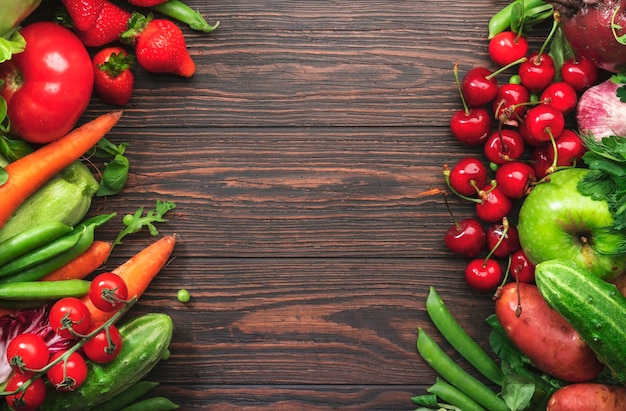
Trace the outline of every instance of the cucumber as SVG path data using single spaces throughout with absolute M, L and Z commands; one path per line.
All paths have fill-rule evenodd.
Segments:
M 556 259 L 539 263 L 535 268 L 536 283 L 540 292 L 548 304 L 566 319 L 569 324 L 579 333 L 581 337 L 595 353 L 599 360 L 607 366 L 617 380 L 626 385 L 626 351 L 624 347 L 626 343 L 626 298 L 622 295 L 614 284 L 605 281 L 592 274 L 589 270 L 583 268 L 568 260 L 560 260 Z
M 123 338 L 123 346 L 118 358 L 108 364 L 96 364 L 90 361 L 88 371 L 88 377 L 81 387 L 71 392 L 49 391 L 41 409 L 48 411 L 57 411 L 84 410 L 105 402 L 113 398 L 144 378 L 164 356 L 167 351 L 173 332 L 173 323 L 170 316 L 160 313 L 149 313 L 132 319 L 118 328 Z
M 50 180 L 26 200 L 13 214 L 0 230 L 0 242 L 5 240 L 30 228 L 53 221 L 59 222 L 69 226 L 74 226 L 82 220 L 90 208 L 92 200 L 98 189 L 99 184 L 87 166 L 80 161 L 76 161 Z

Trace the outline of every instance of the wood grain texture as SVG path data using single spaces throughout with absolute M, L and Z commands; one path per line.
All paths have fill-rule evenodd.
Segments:
M 446 188 L 440 168 L 478 150 L 454 142 L 447 127 L 452 112 L 460 107 L 451 67 L 487 65 L 487 21 L 506 1 L 476 0 L 452 3 L 439 0 L 400 1 L 334 0 L 185 1 L 212 22 L 222 22 L 212 34 L 199 34 L 181 25 L 198 72 L 190 79 L 148 73 L 137 67 L 136 90 L 119 123 L 107 138 L 116 143 L 127 142 L 132 171 L 124 194 L 95 201 L 92 213 L 116 211 L 119 215 L 96 234 L 102 239 L 112 239 L 120 227 L 122 215 L 153 206 L 155 199 L 175 201 L 177 207 L 159 227 L 162 233 L 177 233 L 179 240 L 172 259 L 131 313 L 135 315 L 151 311 L 167 312 L 176 323 L 170 359 L 159 364 L 148 378 L 161 382 L 156 393 L 170 397 L 185 410 L 413 410 L 410 397 L 423 393 L 437 375 L 419 358 L 415 346 L 418 326 L 425 327 L 440 341 L 423 308 L 429 286 L 435 286 L 470 334 L 488 349 L 488 329 L 483 320 L 493 311 L 491 297 L 471 291 L 461 278 L 466 261 L 451 255 L 443 245 L 443 234 L 452 221 L 441 196 L 419 196 L 431 188 Z M 130 236 L 113 254 L 108 267 L 114 267 L 153 240 L 147 233 Z M 458 218 L 473 215 L 472 204 L 451 197 L 450 207 Z M 111 109 L 95 97 L 81 122 Z M 34 18 L 45 18 L 61 3 L 46 1 Z M 186 287 L 193 297 L 187 305 L 176 301 L 176 291 Z M 444 348 L 464 367 L 469 367 L 444 343 Z

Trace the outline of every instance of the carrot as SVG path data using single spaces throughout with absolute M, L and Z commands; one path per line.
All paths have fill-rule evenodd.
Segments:
M 2 207 L 0 207 L 0 229 L 10 217 L 28 197 L 38 190 L 41 186 L 72 163 L 77 160 L 98 142 L 117 122 L 121 116 L 121 110 L 102 115 L 91 121 L 73 130 L 63 137 L 42 147 L 27 155 L 7 165 L 5 169 L 9 177 L 5 184 L 0 186 L 0 197 L 2 201 Z
M 126 282 L 129 298 L 137 297 L 141 297 L 151 282 L 167 262 L 174 248 L 176 241 L 176 235 L 169 235 L 161 238 L 139 252 L 124 263 L 113 270 L 112 272 L 119 275 Z M 111 318 L 117 310 L 110 312 L 105 312 L 100 310 L 95 307 L 87 295 L 81 298 L 88 308 L 91 313 L 91 320 L 93 323 L 104 322 Z
M 40 279 L 42 281 L 50 281 L 74 279 L 82 279 L 102 266 L 106 261 L 112 248 L 112 243 L 103 241 L 95 240 L 88 249 L 66 265 L 48 274 Z

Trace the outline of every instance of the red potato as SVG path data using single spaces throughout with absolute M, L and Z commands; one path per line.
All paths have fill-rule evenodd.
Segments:
M 615 386 L 596 383 L 576 383 L 564 387 L 556 391 L 551 397 L 548 403 L 546 411 L 589 411 L 593 410 L 604 411 L 622 411 L 626 410 L 626 387 Z
M 523 283 L 508 283 L 502 288 L 502 292 L 496 301 L 495 308 L 495 313 L 500 323 L 513 342 L 530 360 L 538 369 L 549 375 L 570 382 L 585 382 L 597 377 L 604 368 L 603 364 L 599 361 L 594 353 L 562 316 L 550 307 L 543 298 L 535 285 Z M 521 303 L 521 315 L 515 315 Z

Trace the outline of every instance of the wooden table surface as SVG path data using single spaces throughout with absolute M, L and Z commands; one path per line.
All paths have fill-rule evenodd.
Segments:
M 108 138 L 115 143 L 130 142 L 131 177 L 123 194 L 94 202 L 93 213 L 117 211 L 120 217 L 97 233 L 103 239 L 112 239 L 124 214 L 153 207 L 155 199 L 174 201 L 177 207 L 159 227 L 162 234 L 175 233 L 180 237 L 173 258 L 132 311 L 136 314 L 155 311 L 171 314 L 175 324 L 170 359 L 159 364 L 147 378 L 161 382 L 156 393 L 170 397 L 185 410 L 413 410 L 410 398 L 434 383 L 436 375 L 416 353 L 417 327 L 424 327 L 441 342 L 424 309 L 428 287 L 434 286 L 469 333 L 488 349 L 488 328 L 483 320 L 493 311 L 491 297 L 468 289 L 462 277 L 466 260 L 454 257 L 444 246 L 443 235 L 452 221 L 441 196 L 419 197 L 426 190 L 445 187 L 440 167 L 480 150 L 455 143 L 448 129 L 449 116 L 461 106 L 451 68 L 458 62 L 461 70 L 489 64 L 486 39 L 488 18 L 507 2 L 491 0 L 448 1 L 438 0 L 390 1 L 186 0 L 211 22 L 222 22 L 212 34 L 201 34 L 181 26 L 198 71 L 190 78 L 150 74 L 137 68 L 135 95 Z M 144 233 L 134 235 L 115 251 L 108 264 L 115 267 L 155 239 Z M 471 205 L 451 196 L 451 208 L 458 218 L 474 215 Z M 83 122 L 112 109 L 95 98 L 83 116 Z M 37 16 L 47 16 L 60 2 L 45 0 Z M 176 301 L 176 291 L 188 288 L 192 299 L 187 305 Z

